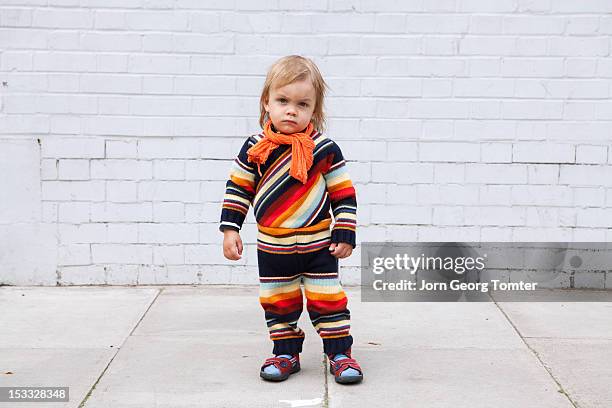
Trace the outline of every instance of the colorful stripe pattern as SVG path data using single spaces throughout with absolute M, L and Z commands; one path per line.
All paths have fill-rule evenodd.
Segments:
M 263 134 L 253 135 L 246 140 L 232 166 L 228 180 L 222 208 L 220 230 L 229 228 L 240 231 L 250 205 L 254 207 L 254 213 L 258 226 L 258 249 L 273 253 L 302 253 L 314 251 L 329 245 L 330 242 L 346 242 L 355 247 L 356 216 L 356 194 L 346 168 L 346 164 L 341 151 L 337 144 L 319 132 L 313 132 L 312 138 L 315 143 L 313 154 L 313 164 L 308 173 L 307 183 L 303 184 L 289 175 L 291 160 L 291 145 L 281 145 L 271 153 L 266 163 L 260 166 L 261 174 L 258 173 L 257 166 L 247 161 L 247 150 L 263 137 Z M 330 210 L 336 222 L 330 232 L 328 227 L 332 220 Z
M 304 333 L 296 324 L 303 307 L 303 299 L 300 284 L 303 275 L 304 290 L 307 301 L 307 309 L 314 327 L 322 338 L 336 338 L 348 335 L 350 326 L 350 314 L 347 309 L 347 298 L 339 282 L 337 273 L 317 274 L 304 273 L 286 278 L 282 277 L 272 277 L 260 278 L 260 302 L 266 313 L 266 318 L 271 340 L 277 340 L 304 337 Z

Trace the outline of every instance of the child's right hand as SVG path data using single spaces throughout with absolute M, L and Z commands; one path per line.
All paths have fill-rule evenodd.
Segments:
M 243 246 L 241 238 L 238 232 L 234 230 L 230 229 L 225 229 L 224 231 L 223 249 L 225 257 L 230 260 L 240 260 L 243 249 Z

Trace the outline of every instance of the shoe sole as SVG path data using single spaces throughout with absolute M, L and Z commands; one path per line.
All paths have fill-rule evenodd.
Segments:
M 260 377 L 264 379 L 264 380 L 278 382 L 286 380 L 291 375 L 300 371 L 300 368 L 299 363 L 295 368 L 290 371 L 289 373 L 282 375 L 269 374 L 263 371 L 260 371 Z
M 334 377 L 335 381 L 340 384 L 349 384 L 361 382 L 363 379 L 363 375 L 353 376 L 335 376 L 332 366 L 330 364 L 330 372 Z

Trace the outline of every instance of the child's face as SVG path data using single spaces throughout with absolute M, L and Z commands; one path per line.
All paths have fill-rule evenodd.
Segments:
M 315 108 L 316 97 L 314 88 L 309 80 L 304 80 L 291 83 L 282 87 L 270 90 L 268 102 L 264 106 L 270 117 L 275 128 L 282 133 L 289 134 L 299 132 L 303 130 L 308 126 Z

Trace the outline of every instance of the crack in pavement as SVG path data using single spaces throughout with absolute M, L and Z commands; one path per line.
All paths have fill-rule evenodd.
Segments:
M 521 334 L 517 327 L 512 321 L 508 315 L 493 297 L 490 298 L 510 324 L 526 346 L 529 349 L 549 375 L 553 381 L 557 384 L 558 388 L 558 392 L 564 395 L 572 405 L 575 408 L 579 408 L 579 406 L 564 389 L 562 385 L 559 380 L 555 377 L 550 369 L 542 359 L 539 355 L 535 349 L 533 349 Z
M 124 345 L 129 337 L 131 337 L 134 332 L 147 314 L 152 306 L 156 301 L 165 288 L 163 287 L 159 289 L 156 295 L 133 328 L 123 341 L 100 374 L 84 398 L 78 406 L 78 408 L 84 408 L 87 401 L 96 387 L 99 382 L 105 374 L 111 364 L 114 360 L 117 355 Z

